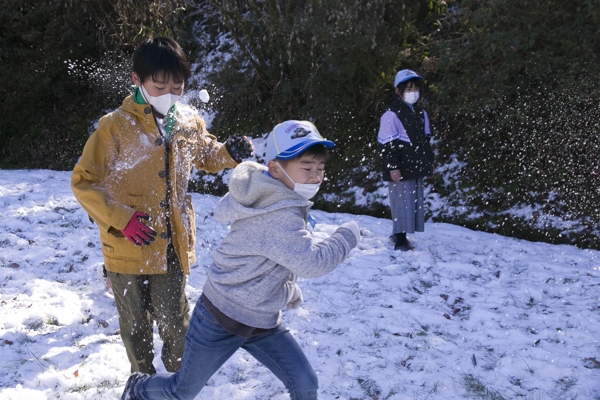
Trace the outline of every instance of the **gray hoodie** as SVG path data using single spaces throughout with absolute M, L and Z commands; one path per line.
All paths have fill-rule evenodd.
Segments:
M 296 283 L 297 277 L 312 278 L 324 275 L 337 267 L 358 243 L 360 233 L 355 221 L 342 225 L 328 238 L 318 243 L 307 228 L 307 217 L 313 203 L 304 199 L 279 181 L 266 174 L 267 167 L 254 162 L 244 162 L 235 168 L 230 179 L 229 192 L 218 202 L 213 216 L 220 222 L 231 222 L 230 232 L 213 254 L 214 263 L 209 267 L 208 276 L 203 292 L 214 306 L 231 319 L 252 327 L 270 329 L 281 323 L 281 311 L 283 307 L 297 308 L 303 300 L 301 291 Z

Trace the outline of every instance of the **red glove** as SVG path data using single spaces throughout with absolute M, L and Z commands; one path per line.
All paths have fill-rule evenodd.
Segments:
M 148 220 L 149 216 L 146 214 L 138 211 L 134 212 L 134 213 L 126 227 L 121 231 L 124 235 L 126 239 L 136 246 L 147 245 L 154 241 L 154 237 L 157 233 L 153 229 L 149 227 L 138 219 L 140 218 Z

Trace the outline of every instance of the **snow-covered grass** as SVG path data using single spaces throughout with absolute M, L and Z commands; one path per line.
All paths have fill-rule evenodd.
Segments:
M 394 251 L 388 239 L 392 222 L 385 219 L 314 211 L 317 222 L 313 235 L 323 239 L 340 224 L 354 218 L 362 228 L 362 242 L 338 269 L 319 279 L 299 281 L 306 301 L 299 310 L 284 313 L 285 323 L 302 346 L 319 375 L 321 399 L 600 399 L 600 270 L 600 252 L 561 245 L 528 242 L 439 223 L 427 223 L 425 233 L 409 235 L 417 251 L 405 253 Z M 118 331 L 118 319 L 113 299 L 107 295 L 96 268 L 103 263 L 96 229 L 72 195 L 69 184 L 70 173 L 44 170 L 0 172 L 0 399 L 28 400 L 49 399 L 119 399 L 130 369 Z M 282 385 L 270 372 L 240 350 L 214 375 L 197 399 L 289 399 Z M 218 197 L 193 194 L 198 230 L 198 261 L 192 270 L 186 291 L 193 306 L 201 292 L 212 253 L 228 229 L 210 217 Z M 155 334 L 156 349 L 160 349 L 161 341 Z M 164 369 L 157 356 L 157 369 Z

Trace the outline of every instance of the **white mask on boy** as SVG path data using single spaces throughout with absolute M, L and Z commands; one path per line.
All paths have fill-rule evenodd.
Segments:
M 321 183 L 311 184 L 300 184 L 293 181 L 293 180 L 287 173 L 279 163 L 277 164 L 292 183 L 294 183 L 294 187 L 293 191 L 300 195 L 300 196 L 306 200 L 310 200 L 311 198 L 315 196 L 319 189 Z
M 163 115 L 167 115 L 167 114 L 170 109 L 181 97 L 181 95 L 175 95 L 168 93 L 163 95 L 157 96 L 150 96 L 142 84 L 141 86 L 141 90 L 144 97 L 147 103 L 153 106 L 157 112 Z
M 405 92 L 403 96 L 403 101 L 410 105 L 415 104 L 418 100 L 420 96 L 420 92 Z

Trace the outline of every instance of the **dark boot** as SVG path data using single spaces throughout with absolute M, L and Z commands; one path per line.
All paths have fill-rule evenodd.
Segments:
M 398 233 L 394 235 L 395 237 L 395 250 L 408 251 L 414 250 L 415 248 L 408 240 L 406 237 L 406 232 L 401 232 L 403 233 Z

